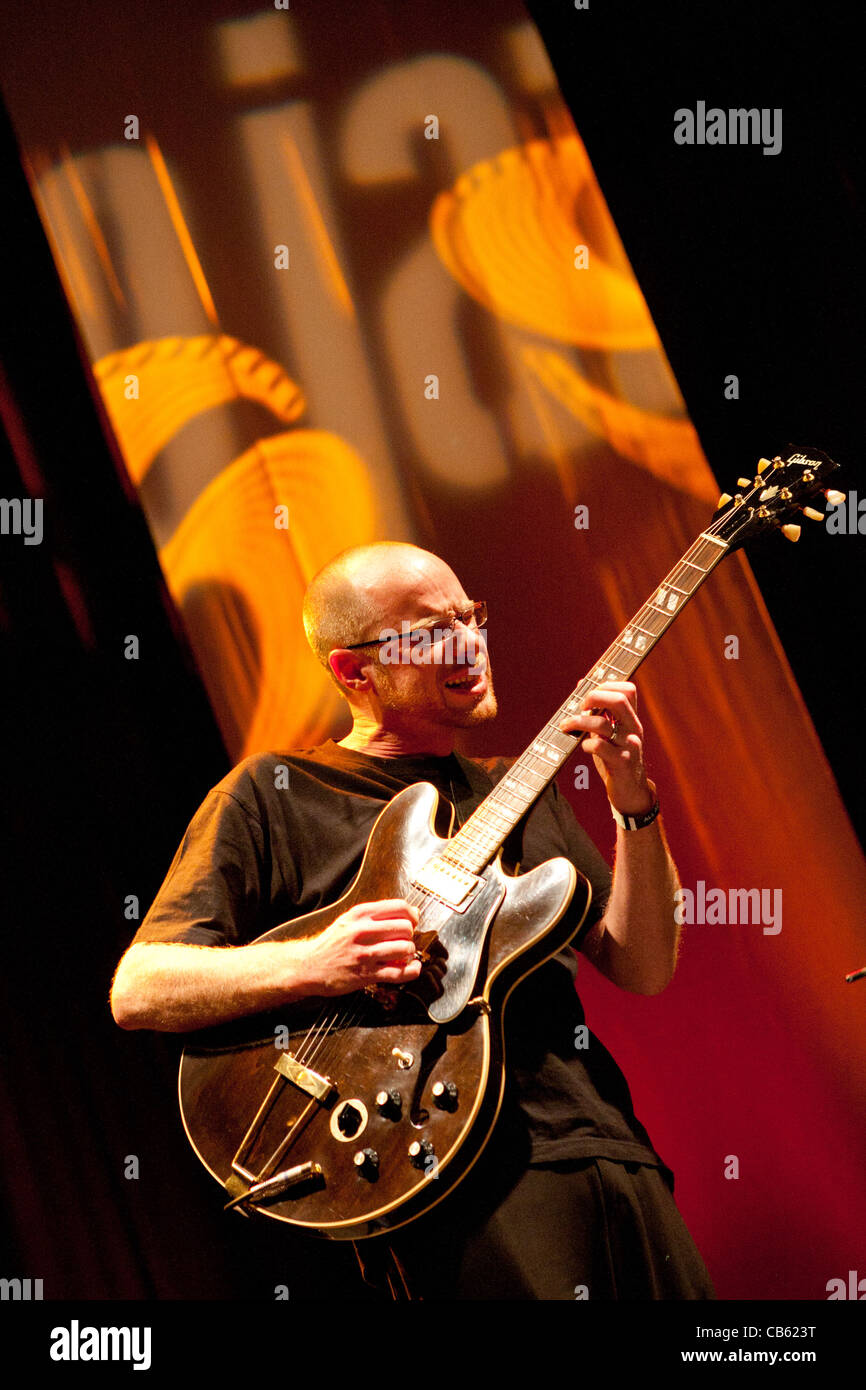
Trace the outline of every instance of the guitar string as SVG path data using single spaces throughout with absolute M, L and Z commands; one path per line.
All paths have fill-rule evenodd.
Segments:
M 339 1009 L 327 1025 L 321 1025 L 318 1030 L 319 1037 L 311 1043 L 312 1027 L 296 1055 L 296 1060 L 309 1067 L 317 1059 L 321 1065 L 325 1060 L 333 1066 L 343 1054 L 335 1055 L 337 1048 L 328 1049 L 322 1058 L 322 1050 L 335 1033 L 345 1032 L 357 1026 L 364 1013 L 369 1011 L 371 996 L 364 991 L 358 993 L 354 1014 L 347 1012 L 341 1019 Z M 419 930 L 423 925 L 423 908 L 434 905 L 437 901 L 424 891 L 413 886 L 404 899 L 411 905 L 419 907 Z M 463 826 L 452 776 L 449 781 L 455 818 L 459 829 Z M 309 1045 L 302 1058 L 299 1053 Z M 438 934 L 438 928 L 432 927 L 434 934 Z
M 296 1060 L 303 1065 L 310 1066 L 318 1059 L 321 1063 L 320 1053 L 334 1033 L 340 1033 L 358 1025 L 369 1002 L 369 996 L 363 991 L 358 991 L 353 993 L 355 998 L 354 1013 L 338 1005 L 334 1014 L 330 1019 L 326 1018 L 328 1007 L 323 1009 L 308 1031 L 294 1055 Z M 330 1052 L 326 1056 L 330 1061 Z

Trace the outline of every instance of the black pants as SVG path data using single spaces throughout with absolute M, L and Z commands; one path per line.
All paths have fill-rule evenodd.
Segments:
M 658 1167 L 600 1159 L 586 1159 L 527 1168 L 516 1178 L 484 1168 L 477 1175 L 473 1170 L 454 1192 L 419 1220 L 395 1232 L 389 1242 L 413 1300 L 714 1300 L 713 1284 L 674 1201 L 668 1181 Z M 359 1243 L 359 1251 L 371 1277 L 382 1280 L 387 1250 L 384 1240 Z M 395 1280 L 391 1264 L 392 1297 Z

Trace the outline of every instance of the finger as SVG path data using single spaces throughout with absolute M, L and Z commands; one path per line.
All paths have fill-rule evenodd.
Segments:
M 620 742 L 628 732 L 637 733 L 640 727 L 634 719 L 629 725 L 626 720 L 614 715 L 613 711 L 595 709 L 585 713 L 567 717 L 558 725 L 565 733 L 580 730 L 608 741 L 615 727 Z
M 608 738 L 614 725 L 617 730 L 617 741 L 622 745 L 627 735 L 632 734 L 643 740 L 643 728 L 630 704 L 616 692 L 606 692 L 600 689 L 591 693 L 587 698 L 583 712 L 563 719 L 558 726 L 565 732 L 581 730 Z M 587 704 L 594 699 L 604 699 L 606 704 Z
M 637 703 L 637 688 L 632 682 L 622 681 L 605 681 L 600 682 L 593 690 L 588 692 L 587 699 L 591 699 L 600 694 L 605 695 L 610 692 L 615 692 L 618 696 L 622 694 L 635 708 Z
M 413 942 L 398 943 L 394 942 L 385 942 L 366 945 L 362 948 L 362 954 L 371 966 L 378 967 L 384 964 L 395 964 L 402 965 L 417 958 L 418 953 Z
M 407 903 L 405 899 L 399 898 L 362 903 L 354 905 L 344 916 L 355 918 L 362 915 L 371 918 L 405 919 L 410 918 L 417 924 L 420 919 L 419 908 Z
M 354 938 L 359 945 L 370 946 L 382 943 L 395 942 L 414 943 L 414 932 L 410 923 L 396 921 L 392 922 L 383 921 L 372 925 L 359 924 L 355 929 Z
M 633 755 L 639 748 L 639 741 L 636 745 L 623 742 L 623 734 L 620 730 L 613 742 L 608 736 L 590 735 L 585 739 L 582 746 L 584 750 L 611 768 L 618 768 L 630 762 Z
M 418 978 L 422 969 L 422 962 L 414 959 L 405 966 L 387 965 L 378 967 L 374 972 L 374 979 L 384 983 L 401 983 L 410 981 Z
M 611 711 L 614 717 L 622 721 L 636 721 L 636 692 L 634 687 L 623 683 L 603 685 L 588 692 L 580 704 L 583 711 L 604 709 Z

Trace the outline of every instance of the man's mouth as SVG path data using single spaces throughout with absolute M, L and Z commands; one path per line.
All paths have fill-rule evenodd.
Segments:
M 481 668 L 475 668 L 452 677 L 445 681 L 445 687 L 450 690 L 466 693 L 480 694 L 486 684 L 486 666 Z

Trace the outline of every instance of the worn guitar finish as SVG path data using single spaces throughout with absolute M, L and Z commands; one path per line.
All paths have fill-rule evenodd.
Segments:
M 516 878 L 501 868 L 501 846 L 583 738 L 558 727 L 600 683 L 629 679 L 720 560 L 752 537 L 779 526 L 794 540 L 800 528 L 789 524 L 838 466 L 823 453 L 812 450 L 760 461 L 755 479 L 739 479 L 743 492 L 722 498 L 712 521 L 454 837 L 443 839 L 433 831 L 440 794 L 427 782 L 408 787 L 388 803 L 376 821 L 357 877 L 339 902 L 274 928 L 261 942 L 316 936 L 354 904 L 403 897 L 420 911 L 416 941 L 425 963 L 417 983 L 290 1005 L 281 1011 L 195 1034 L 184 1051 L 179 1078 L 181 1110 L 189 1138 L 201 1160 L 241 1210 L 256 1211 L 327 1237 L 356 1239 L 395 1229 L 435 1205 L 464 1177 L 488 1141 L 505 1089 L 502 1018 L 508 996 L 520 979 L 555 954 L 577 933 L 589 907 L 590 886 L 566 859 L 554 859 Z
M 517 980 L 562 948 L 579 928 L 590 900 L 590 886 L 581 875 L 573 909 L 563 919 L 579 878 L 570 862 L 560 857 L 516 878 L 505 876 L 497 859 L 485 868 L 466 911 L 457 915 L 433 898 L 422 908 L 418 939 L 457 916 L 460 940 L 452 931 L 449 962 L 461 980 L 470 975 L 470 998 L 456 1017 L 442 1026 L 431 1020 L 415 986 L 326 1000 L 325 1018 L 337 1020 L 323 1043 L 306 1042 L 311 1009 L 285 1011 L 289 1035 L 275 1033 L 281 1022 L 277 1014 L 206 1032 L 185 1051 L 180 1078 L 181 1105 L 188 1134 L 201 1160 L 232 1195 L 285 1169 L 318 1163 L 322 1168 L 279 1195 L 257 1203 L 259 1211 L 335 1238 L 358 1238 L 404 1223 L 440 1199 L 463 1177 L 488 1137 L 500 1106 L 503 1082 L 501 1008 Z M 450 844 L 432 832 L 438 794 L 427 782 L 406 788 L 385 807 L 374 826 L 359 874 L 343 898 L 327 908 L 275 928 L 259 940 L 274 941 L 316 934 L 356 903 L 395 897 L 418 899 L 411 882 L 424 865 Z M 333 1082 L 333 1093 L 319 1101 L 275 1068 L 285 1056 L 310 1057 L 309 1068 Z M 438 997 L 435 944 L 419 985 Z M 356 1111 L 341 1134 L 339 1119 L 345 1101 Z M 374 1150 L 377 1162 L 356 1160 L 368 1150 Z M 471 990 L 483 958 L 477 995 Z

